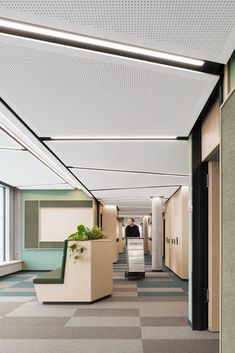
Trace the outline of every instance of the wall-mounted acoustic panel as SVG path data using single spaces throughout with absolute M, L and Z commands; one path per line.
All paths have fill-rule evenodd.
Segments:
M 113 1 L 107 0 L 95 1 L 91 0 L 79 1 L 75 0 L 59 1 L 48 0 L 44 1 L 0 1 L 0 15 L 5 17 L 83 34 L 140 46 L 213 61 L 227 62 L 234 48 L 235 5 L 233 0 L 199 0 L 195 1 L 189 0 L 150 0 L 146 1 L 140 0 L 119 0 Z
M 0 128 L 0 149 L 23 149 L 23 147 L 17 142 L 6 133 Z
M 211 93 L 219 77 L 214 75 L 130 59 L 52 44 L 1 34 L 0 39 L 0 74 L 1 80 L 0 93 L 7 102 L 34 131 L 38 136 L 45 137 L 65 136 L 94 137 L 125 137 L 183 136 L 187 136 Z
M 165 173 L 171 173 L 187 175 L 188 173 L 187 157 L 188 153 L 188 141 L 48 141 L 47 144 L 52 151 L 58 155 L 61 160 L 68 166 L 77 167 L 98 168 L 129 171 L 139 171 Z
M 54 184 L 63 182 L 63 180 L 52 171 L 35 157 L 26 151 L 6 150 L 0 150 L 0 165 L 2 166 L 0 176 L 1 181 L 13 186 L 27 185 L 28 186 L 33 185 Z
M 142 174 L 134 173 L 124 173 L 104 171 L 85 170 L 79 169 L 70 169 L 80 181 L 86 184 L 87 188 L 91 190 L 101 189 L 124 188 L 139 188 L 148 186 L 181 185 L 188 185 L 188 178 L 180 176 L 154 175 Z

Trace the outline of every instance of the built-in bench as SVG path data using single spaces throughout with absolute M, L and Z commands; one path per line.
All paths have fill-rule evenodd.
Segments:
M 22 271 L 23 260 L 12 260 L 10 261 L 6 261 L 1 263 L 0 266 L 0 277 L 4 276 L 17 272 Z
M 38 277 L 34 278 L 33 283 L 36 284 L 63 284 L 64 282 L 65 268 L 66 264 L 67 250 L 68 240 L 65 240 L 64 243 L 63 253 L 62 264 L 60 268 L 50 271 Z
M 39 301 L 44 303 L 61 302 L 92 302 L 98 299 L 111 295 L 113 286 L 112 281 L 112 241 L 104 239 L 99 240 L 83 241 L 82 244 L 86 250 L 79 261 L 74 262 L 74 258 L 70 256 L 70 251 L 69 246 L 75 242 L 67 239 L 64 243 L 63 258 L 61 268 L 48 272 L 34 279 L 34 284 L 37 295 Z

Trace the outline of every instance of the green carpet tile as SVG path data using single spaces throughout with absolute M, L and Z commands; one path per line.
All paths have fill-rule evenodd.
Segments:
M 113 265 L 113 295 L 90 305 L 84 304 L 60 304 L 44 305 L 38 302 L 33 284 L 33 277 L 40 275 L 41 271 L 21 272 L 4 277 L 0 279 L 0 352 L 11 353 L 68 353 L 74 351 L 81 353 L 197 353 L 219 353 L 219 341 L 218 334 L 205 331 L 192 331 L 188 321 L 188 285 L 187 281 L 183 281 L 165 267 L 163 272 L 151 272 L 151 259 L 150 255 L 145 255 L 146 275 L 144 279 L 135 279 L 129 280 L 125 278 L 126 262 L 126 257 L 124 252 L 120 257 L 118 263 Z

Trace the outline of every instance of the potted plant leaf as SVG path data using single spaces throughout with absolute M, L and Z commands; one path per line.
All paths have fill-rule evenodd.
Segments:
M 72 234 L 68 237 L 68 240 L 74 241 L 73 243 L 69 245 L 70 256 L 73 257 L 74 261 L 75 262 L 82 259 L 82 254 L 86 251 L 86 247 L 80 244 L 82 243 L 79 243 L 83 241 L 94 240 L 102 239 L 105 237 L 104 236 L 101 229 L 97 226 L 93 226 L 92 228 L 85 227 L 85 226 L 81 224 L 77 226 L 77 232 L 76 232 Z

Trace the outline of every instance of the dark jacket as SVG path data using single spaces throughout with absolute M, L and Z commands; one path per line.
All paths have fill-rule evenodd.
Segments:
M 129 224 L 127 227 L 126 225 L 125 231 L 126 237 L 140 237 L 139 227 L 137 225 L 133 225 L 132 228 Z

